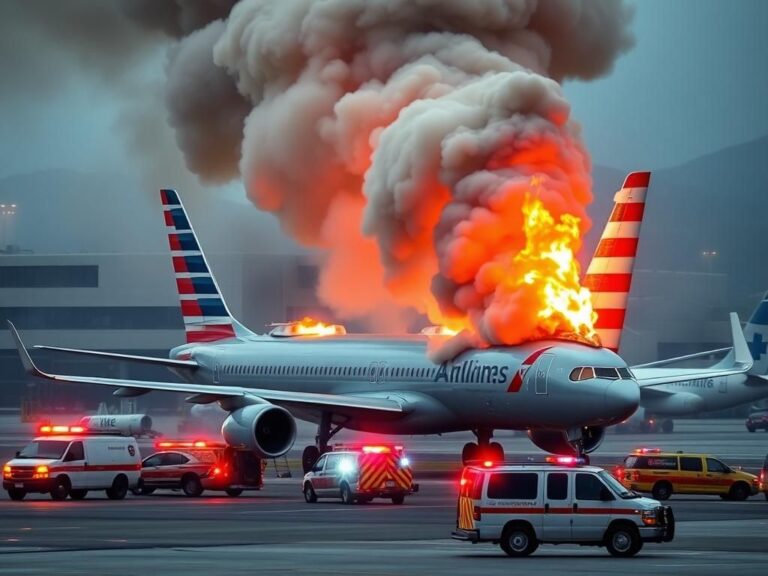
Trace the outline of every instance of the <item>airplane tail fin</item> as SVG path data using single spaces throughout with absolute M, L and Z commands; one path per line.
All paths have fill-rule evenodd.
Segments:
M 766 292 L 751 316 L 744 328 L 744 335 L 752 357 L 754 361 L 750 374 L 761 376 L 768 374 L 768 292 Z
M 254 334 L 243 326 L 231 315 L 208 264 L 177 192 L 170 189 L 164 189 L 160 192 L 167 232 L 185 329 L 187 343 L 212 342 L 231 338 L 252 336 Z
M 650 172 L 632 172 L 626 178 L 622 187 L 614 196 L 614 207 L 589 266 L 583 284 L 591 291 L 593 308 L 598 316 L 595 327 L 604 347 L 618 352 L 622 333 L 645 205 L 646 196 L 651 174 Z

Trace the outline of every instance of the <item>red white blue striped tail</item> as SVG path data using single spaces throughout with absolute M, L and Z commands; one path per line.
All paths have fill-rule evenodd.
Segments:
M 160 193 L 181 308 L 188 343 L 201 342 L 210 342 L 234 338 L 245 330 L 230 314 L 192 228 L 184 208 L 176 191 L 164 188 Z
M 633 172 L 627 176 L 621 189 L 616 194 L 614 198 L 615 205 L 587 271 L 583 285 L 591 291 L 593 308 L 598 316 L 595 327 L 603 346 L 618 352 L 623 327 L 645 205 L 646 195 L 650 179 L 651 172 Z

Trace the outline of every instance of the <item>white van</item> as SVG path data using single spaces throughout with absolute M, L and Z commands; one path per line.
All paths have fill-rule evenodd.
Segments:
M 105 490 L 109 499 L 123 499 L 129 490 L 138 486 L 141 472 L 141 459 L 135 438 L 113 435 L 71 434 L 48 435 L 37 437 L 3 467 L 3 486 L 12 500 L 20 501 L 29 493 L 49 493 L 53 500 L 64 500 L 69 496 L 74 500 L 82 500 L 90 490 Z
M 457 526 L 451 537 L 462 541 L 498 543 L 509 556 L 526 556 L 535 551 L 540 543 L 605 546 L 612 555 L 626 557 L 635 555 L 642 547 L 644 542 L 670 542 L 674 536 L 674 518 L 671 508 L 627 489 L 602 468 L 578 464 L 514 464 L 495 466 L 489 462 L 481 466 L 468 466 L 463 470 L 457 509 Z

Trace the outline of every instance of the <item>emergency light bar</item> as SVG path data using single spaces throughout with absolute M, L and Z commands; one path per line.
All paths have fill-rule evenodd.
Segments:
M 43 434 L 82 434 L 87 431 L 80 425 L 73 426 L 44 424 L 38 427 L 38 433 Z
M 634 450 L 635 455 L 636 454 L 657 454 L 662 452 L 663 451 L 659 448 L 639 448 Z
M 155 447 L 164 449 L 171 448 L 195 448 L 199 449 L 212 448 L 226 448 L 228 444 L 220 442 L 211 442 L 200 440 L 188 441 L 182 440 L 164 441 L 155 442 Z
M 360 451 L 367 454 L 373 454 L 394 452 L 398 453 L 403 452 L 404 447 L 401 445 L 373 445 L 351 444 L 335 444 L 333 448 L 334 451 Z

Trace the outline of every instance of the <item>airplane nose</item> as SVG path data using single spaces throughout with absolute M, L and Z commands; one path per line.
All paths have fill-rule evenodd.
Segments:
M 621 422 L 627 419 L 637 410 L 640 400 L 640 392 L 638 384 L 633 380 L 624 379 L 611 381 L 605 389 L 604 398 L 605 407 L 615 422 Z

